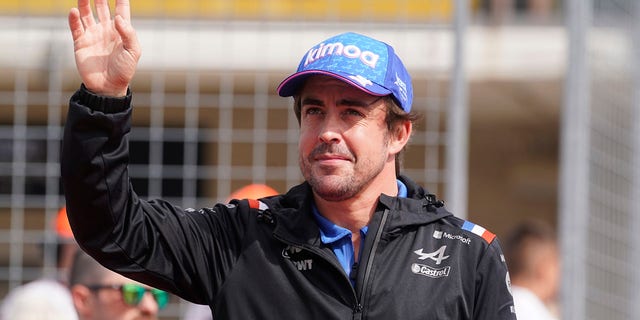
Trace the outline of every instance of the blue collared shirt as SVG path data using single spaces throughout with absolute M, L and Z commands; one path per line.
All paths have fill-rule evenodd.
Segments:
M 319 226 L 321 241 L 326 245 L 330 246 L 348 277 L 350 276 L 355 260 L 354 248 L 352 242 L 351 231 L 335 224 L 320 214 L 315 205 L 313 207 L 313 214 Z M 399 180 L 397 180 L 398 192 L 398 197 L 407 197 L 407 187 Z M 363 243 L 368 230 L 368 226 L 365 226 L 360 229 L 361 243 Z

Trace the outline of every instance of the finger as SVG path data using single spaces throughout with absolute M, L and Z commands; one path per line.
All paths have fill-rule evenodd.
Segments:
M 125 19 L 123 20 L 129 21 L 131 20 L 130 9 L 130 5 L 129 0 L 116 0 L 116 4 L 115 13 L 117 15 L 119 15 Z
M 74 42 L 84 33 L 84 28 L 82 22 L 80 18 L 80 14 L 77 8 L 72 8 L 69 13 L 68 17 L 68 21 L 70 29 Z
M 110 21 L 111 18 L 108 0 L 95 0 L 95 7 L 98 18 L 100 22 Z
M 115 16 L 115 26 L 122 40 L 123 48 L 127 51 L 133 56 L 136 61 L 138 60 L 141 54 L 141 49 L 137 37 L 135 30 L 128 21 L 124 20 L 123 16 Z
M 85 29 L 95 25 L 95 19 L 94 19 L 90 3 L 90 0 L 78 0 L 78 6 L 80 17 L 81 20 Z

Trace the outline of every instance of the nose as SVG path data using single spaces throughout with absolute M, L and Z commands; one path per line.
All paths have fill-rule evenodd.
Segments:
M 143 296 L 142 300 L 140 302 L 137 307 L 143 313 L 149 315 L 155 315 L 158 313 L 159 307 L 156 301 L 153 297 L 151 293 L 147 291 Z
M 318 137 L 321 142 L 329 144 L 334 143 L 339 143 L 341 139 L 342 130 L 339 122 L 339 118 L 335 112 L 329 112 L 326 116 L 318 133 Z

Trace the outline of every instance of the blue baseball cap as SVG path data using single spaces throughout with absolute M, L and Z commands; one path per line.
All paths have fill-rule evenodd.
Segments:
M 311 48 L 303 57 L 296 72 L 281 82 L 277 89 L 278 94 L 283 97 L 292 96 L 297 93 L 304 81 L 311 75 L 328 75 L 349 83 L 362 90 L 372 95 L 379 96 L 392 95 L 405 112 L 410 112 L 412 103 L 413 93 L 411 78 L 400 59 L 395 53 L 393 48 L 388 44 L 360 34 L 348 32 L 330 38 Z

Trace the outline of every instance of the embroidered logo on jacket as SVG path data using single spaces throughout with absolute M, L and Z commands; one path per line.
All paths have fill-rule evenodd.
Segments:
M 437 250 L 433 252 L 429 253 L 423 253 L 423 249 L 422 248 L 413 252 L 419 256 L 418 260 L 419 259 L 420 260 L 430 259 L 436 262 L 437 265 L 442 264 L 440 263 L 450 257 L 447 255 L 446 257 L 444 254 L 447 246 L 443 245 Z
M 451 266 L 447 266 L 442 268 L 435 268 L 421 264 L 415 263 L 411 265 L 411 271 L 415 274 L 421 275 L 433 278 L 439 278 L 448 276 L 450 271 Z
M 433 238 L 438 239 L 444 239 L 442 238 L 453 240 L 458 240 L 463 243 L 469 245 L 471 244 L 471 239 L 462 235 L 458 234 L 451 234 L 445 231 L 437 230 L 435 230 L 433 234 Z
M 303 271 L 312 270 L 313 264 L 313 259 L 305 259 L 304 255 L 300 255 L 302 249 L 298 247 L 292 246 L 286 246 L 282 251 L 282 257 L 291 261 L 294 265 L 299 271 Z
M 446 277 L 449 275 L 451 267 L 449 266 L 440 267 L 440 268 L 418 263 L 413 263 L 411 266 L 411 271 L 415 274 L 426 276 L 432 278 L 437 278 Z M 430 253 L 425 253 L 423 248 L 414 251 L 414 253 L 418 255 L 418 260 L 430 260 L 434 261 L 436 265 L 440 265 L 442 262 L 450 257 L 449 255 L 445 255 L 446 245 L 442 245 L 438 250 Z

